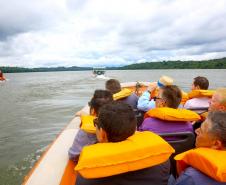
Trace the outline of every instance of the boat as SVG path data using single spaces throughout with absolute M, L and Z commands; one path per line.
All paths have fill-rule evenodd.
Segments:
M 76 165 L 73 161 L 69 160 L 68 153 L 69 148 L 72 146 L 75 136 L 79 129 L 80 121 L 81 123 L 80 117 L 75 116 L 71 121 L 56 138 L 48 147 L 44 153 L 41 156 L 34 166 L 30 171 L 25 177 L 22 185 L 75 185 L 77 175 L 74 169 Z M 171 133 L 161 134 L 162 138 L 163 137 L 177 136 L 182 138 L 182 140 L 175 141 L 169 142 L 172 146 L 178 150 L 183 149 L 186 147 L 194 144 L 194 134 L 185 132 L 179 133 Z M 148 86 L 149 86 L 156 82 L 125 82 L 127 83 L 121 83 L 122 90 L 124 88 L 129 89 L 134 92 L 139 96 L 146 90 Z M 80 111 L 89 114 L 89 107 L 87 103 Z M 186 143 L 186 145 L 181 148 L 182 143 Z M 139 115 L 136 115 L 137 120 L 139 120 Z
M 79 129 L 80 121 L 80 117 L 74 117 L 72 120 L 48 147 L 46 151 L 42 155 L 31 170 L 25 177 L 24 180 L 23 185 L 70 185 L 75 184 L 76 179 L 76 175 L 74 171 L 75 166 L 74 162 L 68 159 L 68 151 L 72 144 L 75 136 Z M 141 95 L 143 91 L 147 88 L 147 86 L 151 84 L 150 82 L 130 82 L 126 83 L 121 83 L 122 88 L 128 88 L 130 89 L 139 95 Z M 81 111 L 89 113 L 88 103 Z
M 95 78 L 101 78 L 106 79 L 105 72 L 106 74 L 106 68 L 104 67 L 93 67 L 93 71 L 92 72 Z
M 1 70 L 0 71 L 0 81 L 5 81 L 6 79 L 3 74 Z

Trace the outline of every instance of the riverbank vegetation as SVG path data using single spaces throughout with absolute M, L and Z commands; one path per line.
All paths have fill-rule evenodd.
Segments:
M 152 62 L 138 63 L 124 66 L 120 67 L 108 67 L 105 69 L 112 70 L 127 70 L 148 69 L 226 69 L 226 58 L 222 58 L 220 59 L 207 60 L 199 61 L 172 61 Z M 0 65 L 0 70 L 4 73 L 33 72 L 41 72 L 62 71 L 75 71 L 92 70 L 92 67 L 79 67 L 75 66 L 71 67 L 52 67 L 48 68 L 44 67 L 40 68 L 32 68 L 12 67 L 1 67 Z
M 29 72 L 43 72 L 60 71 L 77 71 L 92 70 L 92 68 L 90 67 L 75 67 L 77 66 L 69 67 L 52 67 L 48 68 L 44 67 L 38 68 L 30 68 L 14 67 L 1 67 L 0 65 L 0 71 L 1 69 L 3 73 L 12 73 Z
M 126 66 L 121 67 L 121 69 L 126 69 L 130 70 L 137 69 L 226 69 L 226 58 L 221 58 L 223 59 L 206 60 L 202 61 L 170 61 L 154 62 L 150 62 L 135 64 L 133 64 Z

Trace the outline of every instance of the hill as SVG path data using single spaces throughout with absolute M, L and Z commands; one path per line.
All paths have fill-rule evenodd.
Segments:
M 206 60 L 200 61 L 172 61 L 154 62 L 150 62 L 133 64 L 121 67 L 120 69 L 134 70 L 137 69 L 226 69 L 226 58 L 223 58 L 221 59 Z
M 12 73 L 29 72 L 43 72 L 60 71 L 77 71 L 92 70 L 92 68 L 90 67 L 81 67 L 74 66 L 70 67 L 55 67 L 47 68 L 43 67 L 39 68 L 30 68 L 14 67 L 0 67 L 0 69 L 1 69 L 3 73 Z
M 124 66 L 120 67 L 108 67 L 105 69 L 110 70 L 127 70 L 148 69 L 226 69 L 226 58 L 222 58 L 220 59 L 207 60 L 199 61 L 170 61 L 154 62 L 138 63 Z M 3 73 L 9 73 L 30 72 L 41 72 L 62 71 L 77 71 L 92 70 L 92 67 L 79 67 L 75 66 L 69 67 L 55 67 L 47 68 L 43 67 L 39 68 L 32 68 L 12 67 L 1 67 L 0 65 L 0 69 L 1 69 Z

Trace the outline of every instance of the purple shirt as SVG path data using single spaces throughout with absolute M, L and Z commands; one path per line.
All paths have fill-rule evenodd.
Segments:
M 97 143 L 97 141 L 96 134 L 88 133 L 80 129 L 79 130 L 76 135 L 74 139 L 73 143 L 68 152 L 69 158 L 70 159 L 76 161 L 78 161 L 79 156 L 83 147 L 89 145 Z
M 193 132 L 193 128 L 191 123 L 190 122 L 178 121 L 171 121 L 161 120 L 157 118 L 149 117 L 145 119 L 141 125 L 138 130 L 143 131 L 151 131 L 158 134 L 169 133 L 186 132 Z M 167 140 L 171 140 L 173 139 L 169 139 L 165 138 Z

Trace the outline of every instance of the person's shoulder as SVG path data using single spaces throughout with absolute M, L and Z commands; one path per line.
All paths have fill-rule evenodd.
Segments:
M 200 103 L 202 103 L 203 100 L 199 98 L 193 98 L 188 100 L 187 100 L 184 106 L 186 108 L 191 108 L 200 107 L 201 106 Z
M 137 97 L 138 99 L 138 95 L 134 92 L 129 96 Z
M 185 170 L 184 174 L 186 174 L 188 176 L 193 176 L 194 174 L 199 175 L 203 174 L 198 170 L 192 167 L 189 167 Z
M 176 182 L 178 182 L 174 185 L 196 185 L 203 184 L 220 185 L 226 185 L 226 183 L 222 183 L 217 181 L 206 175 L 200 171 L 192 167 L 188 167 L 185 171 L 178 179 Z
M 152 117 L 148 117 L 144 119 L 143 123 L 153 123 L 153 124 L 157 122 L 159 122 L 163 121 L 157 118 Z
M 184 105 L 185 108 L 192 108 L 193 103 L 194 105 L 195 100 L 194 99 L 190 99 L 186 101 Z
M 150 117 L 147 118 L 146 117 L 139 128 L 139 130 L 144 131 L 146 130 L 154 132 L 158 132 L 160 128 L 159 126 L 159 122 L 160 122 L 162 121 L 156 118 Z
M 81 129 L 78 130 L 80 131 L 78 131 L 76 136 L 75 139 L 78 143 L 84 144 L 88 142 L 89 144 L 93 144 L 96 143 L 96 134 L 90 133 L 88 133 Z
M 129 99 L 138 100 L 138 96 L 134 93 L 133 93 L 126 98 Z
M 197 173 L 197 170 L 193 169 L 195 168 L 189 167 L 179 176 L 174 185 L 196 185 L 195 181 L 194 180 L 194 173 Z
M 187 101 L 186 102 L 184 106 L 184 108 L 189 109 L 189 108 L 204 107 L 208 107 L 209 105 L 209 98 L 207 97 L 201 97 L 199 98 L 193 98 Z

